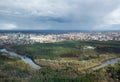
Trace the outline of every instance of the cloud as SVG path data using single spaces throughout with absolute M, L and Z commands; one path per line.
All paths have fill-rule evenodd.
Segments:
M 14 24 L 0 24 L 0 29 L 3 30 L 9 30 L 16 29 L 18 27 Z
M 70 0 L 57 0 L 59 1 L 53 0 L 34 0 L 36 1 L 32 0 L 8 0 L 6 1 L 2 0 L 0 5 L 3 7 L 5 6 L 8 9 L 12 11 L 19 10 L 17 11 L 22 13 L 21 14 L 33 15 L 44 16 L 62 16 L 66 15 L 72 11 L 75 7 L 73 7 L 77 4 L 76 3 L 76 1 L 78 2 L 78 0 L 77 0 L 74 1 L 75 2 L 75 4 L 74 6 L 74 2 L 73 4 L 70 5 L 69 3 L 73 2 L 73 1 L 74 0 L 69 1 Z M 6 4 L 7 1 L 9 4 Z
M 105 22 L 108 24 L 112 25 L 116 24 L 120 24 L 120 7 L 116 9 L 109 14 L 106 18 Z
M 8 23 L 12 23 L 17 25 L 17 28 L 15 29 L 64 29 L 75 29 L 84 30 L 104 29 L 102 28 L 108 29 L 112 29 L 116 28 L 120 29 L 119 27 L 120 19 L 119 15 L 120 11 L 119 7 L 120 3 L 120 1 L 118 0 L 78 0 L 1 0 L 0 3 L 0 22 Z M 112 24 L 117 24 L 117 26 L 115 25 Z
M 101 30 L 99 29 L 104 30 L 120 30 L 120 26 L 119 28 L 120 24 L 120 7 L 119 7 L 115 9 L 109 13 L 104 17 L 103 18 L 102 23 L 98 25 L 95 27 L 94 28 L 94 29 L 98 29 Z

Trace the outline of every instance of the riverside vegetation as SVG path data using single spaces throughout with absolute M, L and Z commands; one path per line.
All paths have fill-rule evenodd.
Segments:
M 107 67 L 102 68 L 98 70 L 90 71 L 89 69 L 93 67 L 98 65 L 103 62 L 110 59 L 119 57 L 120 55 L 120 42 L 106 41 L 107 42 L 101 41 L 63 41 L 65 42 L 47 43 L 40 43 L 25 45 L 14 45 L 16 44 L 11 45 L 7 45 L 1 46 L 1 48 L 5 48 L 7 49 L 23 55 L 29 56 L 31 58 L 38 64 L 43 68 L 39 70 L 36 70 L 31 67 L 27 64 L 23 62 L 18 58 L 13 58 L 9 56 L 3 55 L 6 53 L 0 53 L 0 81 L 3 82 L 115 82 L 120 81 L 120 63 L 114 64 L 116 65 L 111 65 Z M 95 49 L 87 49 L 88 46 L 90 46 L 94 48 Z

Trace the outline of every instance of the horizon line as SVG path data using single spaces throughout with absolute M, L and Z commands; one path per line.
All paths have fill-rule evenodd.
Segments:
M 86 31 L 91 32 L 96 31 L 100 32 L 99 31 L 103 32 L 102 31 L 104 32 L 105 31 L 120 31 L 120 30 L 83 30 L 73 29 L 75 30 L 71 29 L 0 29 L 0 31 Z

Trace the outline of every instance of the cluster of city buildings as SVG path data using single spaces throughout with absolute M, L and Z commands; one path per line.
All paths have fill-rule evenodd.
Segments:
M 0 33 L 0 42 L 1 46 L 3 44 L 27 44 L 42 43 L 46 43 L 57 42 L 69 40 L 76 40 L 74 41 L 78 40 L 82 40 L 87 41 L 91 40 L 106 41 L 110 41 L 108 40 L 113 41 L 120 41 L 120 32 L 71 32 L 73 33 L 68 33 L 56 34 L 58 33 L 54 34 L 44 34 L 28 33 Z

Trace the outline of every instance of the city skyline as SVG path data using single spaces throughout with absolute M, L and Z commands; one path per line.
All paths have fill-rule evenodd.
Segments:
M 111 0 L 99 0 L 101 1 L 95 0 L 53 0 L 1 0 L 0 3 L 0 30 L 91 30 L 89 31 L 96 30 L 100 31 L 109 30 L 120 30 L 120 5 L 120 1 L 118 0 L 115 1 Z

